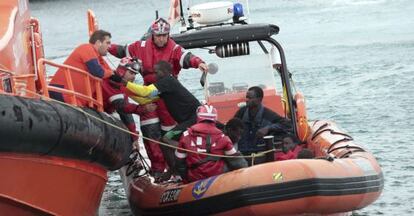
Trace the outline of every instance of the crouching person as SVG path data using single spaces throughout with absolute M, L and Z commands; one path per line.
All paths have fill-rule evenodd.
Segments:
M 125 125 L 131 132 L 136 133 L 136 128 L 134 120 L 132 114 L 142 115 L 148 113 L 153 112 L 156 108 L 156 104 L 147 104 L 143 106 L 129 103 L 128 100 L 127 90 L 119 81 L 113 79 L 121 79 L 126 82 L 135 80 L 135 76 L 139 71 L 140 66 L 138 62 L 134 61 L 130 58 L 125 57 L 121 61 L 119 65 L 115 71 L 115 75 L 109 78 L 105 78 L 102 85 L 103 95 L 104 108 L 106 112 L 110 114 L 116 111 L 119 115 L 122 121 Z M 138 143 L 137 141 L 138 137 L 133 135 L 132 139 L 134 142 L 134 148 L 138 148 Z M 117 76 L 117 78 L 113 77 Z
M 241 154 L 235 150 L 229 137 L 223 134 L 223 132 L 217 128 L 215 124 L 217 120 L 217 111 L 212 105 L 203 105 L 198 107 L 197 112 L 197 123 L 184 132 L 180 139 L 179 146 L 181 148 L 191 150 L 200 153 L 206 153 L 218 155 L 223 155 L 240 156 Z M 183 151 L 184 150 L 177 149 L 175 153 L 177 160 L 176 165 L 178 171 L 184 182 L 190 182 L 221 174 L 229 170 L 229 168 L 236 169 L 247 167 L 247 161 L 243 158 L 231 158 L 229 161 L 228 158 L 217 157 Z M 231 163 L 231 165 L 227 167 L 226 162 Z

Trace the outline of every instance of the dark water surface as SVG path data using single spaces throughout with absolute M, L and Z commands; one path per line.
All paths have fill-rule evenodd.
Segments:
M 355 213 L 359 215 L 414 215 L 414 209 L 414 63 L 414 2 L 410 0 L 253 0 L 250 3 L 252 22 L 268 22 L 276 24 L 281 28 L 280 34 L 276 37 L 285 49 L 288 66 L 296 81 L 296 87 L 302 91 L 307 99 L 308 114 L 310 119 L 331 119 L 353 136 L 355 140 L 373 152 L 383 169 L 385 180 L 383 195 L 373 204 Z M 136 40 L 144 33 L 154 16 L 154 10 L 159 8 L 161 16 L 166 13 L 170 1 L 164 0 L 132 1 L 91 0 L 87 1 L 77 0 L 68 1 L 64 0 L 45 1 L 33 0 L 30 4 L 33 15 L 41 20 L 46 57 L 61 63 L 76 45 L 87 41 L 86 9 L 90 8 L 95 11 L 101 28 L 112 32 L 114 41 L 122 44 Z M 116 172 L 109 175 L 109 181 L 102 202 L 100 215 L 131 215 L 120 180 Z M 201 97 L 202 93 L 198 83 L 199 74 L 184 72 L 180 79 L 197 95 Z

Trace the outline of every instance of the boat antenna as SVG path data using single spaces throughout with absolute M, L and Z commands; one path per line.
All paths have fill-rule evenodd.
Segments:
M 182 0 L 179 0 L 180 6 L 180 18 L 181 26 L 184 27 L 186 26 L 186 23 L 185 22 L 183 9 Z
M 156 10 L 155 13 L 155 19 L 156 21 L 159 17 L 158 10 Z
M 248 20 L 250 23 L 250 13 L 249 0 L 246 0 L 247 15 L 246 23 Z

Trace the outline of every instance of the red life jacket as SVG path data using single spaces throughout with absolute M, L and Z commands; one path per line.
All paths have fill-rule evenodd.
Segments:
M 179 146 L 183 148 L 198 152 L 215 154 L 220 155 L 232 155 L 236 152 L 230 139 L 226 136 L 220 130 L 216 128 L 214 123 L 208 123 L 202 122 L 194 125 L 186 131 L 183 134 L 180 140 Z M 188 181 L 194 181 L 207 178 L 216 175 L 222 174 L 224 171 L 225 161 L 221 158 L 214 157 L 192 153 L 187 153 L 183 151 L 177 150 L 181 154 L 186 156 L 186 162 L 188 170 Z
M 295 159 L 297 158 L 298 154 L 302 149 L 302 147 L 298 145 L 292 150 L 290 150 L 286 153 L 282 152 L 276 152 L 275 155 L 275 160 L 278 161 L 286 160 Z

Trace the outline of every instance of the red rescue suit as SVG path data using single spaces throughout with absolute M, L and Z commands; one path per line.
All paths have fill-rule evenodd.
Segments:
M 222 133 L 222 131 L 216 128 L 215 123 L 209 122 L 202 122 L 194 125 L 183 133 L 179 143 L 179 147 L 202 153 L 209 153 L 219 155 L 232 155 L 236 153 L 236 151 L 230 139 Z M 186 159 L 187 171 L 187 180 L 191 182 L 194 181 L 207 178 L 212 176 L 221 174 L 226 171 L 225 160 L 222 158 L 213 157 L 194 153 L 190 153 L 177 149 L 175 154 L 178 159 Z
M 150 37 L 144 41 L 137 41 L 131 44 L 124 46 L 120 46 L 113 43 L 109 49 L 109 52 L 113 55 L 119 58 L 127 56 L 140 59 L 142 62 L 142 70 L 141 74 L 144 80 L 144 85 L 148 85 L 153 83 L 156 81 L 156 77 L 154 69 L 154 65 L 161 60 L 163 60 L 171 63 L 173 68 L 172 75 L 177 78 L 181 68 L 198 68 L 199 64 L 204 62 L 198 57 L 193 55 L 177 44 L 170 38 L 165 46 L 161 48 L 157 47 L 153 42 L 152 37 Z M 161 121 L 161 126 L 163 130 L 167 131 L 171 129 L 175 126 L 175 121 L 168 112 L 163 100 L 159 100 L 157 110 L 157 114 Z
M 128 98 L 125 93 L 127 89 L 118 83 L 113 82 L 108 78 L 103 80 L 102 88 L 103 98 L 104 111 L 110 114 L 117 111 L 121 118 L 121 119 L 131 132 L 136 133 L 136 128 L 135 123 L 131 114 L 135 113 L 136 114 L 141 115 L 145 113 L 145 110 L 140 106 L 133 104 L 128 103 Z M 138 138 L 135 136 L 133 136 L 133 140 L 136 140 Z

